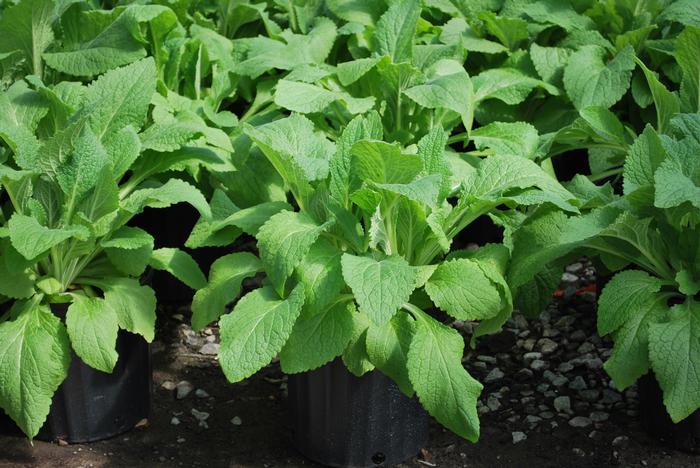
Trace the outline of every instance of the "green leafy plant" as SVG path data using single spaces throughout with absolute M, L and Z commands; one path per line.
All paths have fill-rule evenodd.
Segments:
M 175 249 L 154 250 L 154 238 L 143 230 L 126 224 L 146 207 L 159 208 L 182 202 L 191 203 L 205 218 L 211 215 L 206 199 L 195 187 L 179 179 L 157 180 L 151 176 L 187 159 L 174 153 L 163 154 L 158 149 L 178 150 L 182 142 L 149 117 L 156 86 L 156 66 L 150 58 L 108 72 L 87 86 L 67 81 L 48 88 L 35 76 L 16 82 L 0 96 L 0 136 L 7 146 L 0 154 L 0 183 L 7 198 L 0 230 L 0 294 L 10 300 L 11 308 L 0 315 L 0 406 L 30 438 L 35 436 L 45 421 L 54 391 L 66 377 L 72 349 L 83 362 L 100 371 L 111 372 L 118 359 L 114 346 L 120 329 L 141 335 L 149 342 L 154 338 L 156 301 L 153 291 L 138 280 L 148 267 L 166 270 L 193 288 L 202 288 L 207 280 L 189 255 Z M 62 313 L 59 304 L 68 305 Z
M 234 227 L 256 236 L 260 257 L 247 253 L 235 253 L 218 260 L 212 267 L 208 286 L 197 292 L 193 305 L 193 325 L 198 329 L 221 317 L 221 365 L 229 381 L 236 382 L 249 377 L 279 354 L 283 372 L 294 373 L 315 369 L 341 355 L 346 367 L 357 376 L 376 368 L 395 380 L 405 394 L 416 394 L 427 410 L 452 431 L 472 441 L 479 435 L 476 401 L 482 387 L 461 365 L 464 342 L 458 332 L 430 314 L 435 306 L 458 320 L 481 320 L 474 337 L 498 330 L 512 311 L 511 295 L 505 277 L 510 252 L 504 245 L 488 245 L 476 251 L 449 251 L 452 237 L 483 214 L 501 215 L 497 207 L 512 208 L 547 202 L 575 212 L 575 197 L 531 161 L 516 156 L 495 156 L 473 161 L 446 150 L 447 134 L 437 126 L 411 148 L 383 141 L 382 117 L 374 112 L 352 119 L 335 145 L 315 129 L 311 121 L 297 114 L 258 127 L 246 126 L 245 131 L 282 177 L 296 207 L 263 205 L 240 211 L 219 192 L 212 201 L 213 223 L 200 222 L 192 236 Z M 231 313 L 226 314 L 225 305 L 238 297 L 242 279 L 265 271 L 265 284 L 240 298 Z
M 653 371 L 664 392 L 664 402 L 673 421 L 679 422 L 700 407 L 697 394 L 698 318 L 700 310 L 700 232 L 700 164 L 697 156 L 700 149 L 700 114 L 676 114 L 668 121 L 667 134 L 660 134 L 649 126 L 632 144 L 624 164 L 624 194 L 580 217 L 567 217 L 560 213 L 541 213 L 531 218 L 515 236 L 513 259 L 510 280 L 516 286 L 523 283 L 525 276 L 541 269 L 554 259 L 570 254 L 596 255 L 609 270 L 618 271 L 607 284 L 599 299 L 598 330 L 601 335 L 611 334 L 615 342 L 613 353 L 604 366 L 618 388 L 625 389 L 647 372 Z
M 567 158 L 580 158 L 579 151 L 586 151 L 593 180 L 607 179 L 620 173 L 629 145 L 648 123 L 657 123 L 653 104 L 658 98 L 657 84 L 676 90 L 681 82 L 679 55 L 685 63 L 692 62 L 693 30 L 698 26 L 693 2 L 685 0 L 664 2 L 513 0 L 476 2 L 431 2 L 442 15 L 435 23 L 442 28 L 437 41 L 447 44 L 459 44 L 468 51 L 465 68 L 474 79 L 476 93 L 487 98 L 475 109 L 475 117 L 486 137 L 508 140 L 512 146 L 525 148 L 530 157 L 550 170 L 550 158 L 566 163 Z M 470 134 L 452 136 L 453 141 L 468 141 Z M 687 104 L 692 100 L 686 92 L 684 100 Z M 481 83 L 489 83 L 480 94 Z M 685 81 L 693 81 L 692 75 L 686 75 Z M 684 110 L 694 113 L 698 106 Z M 481 143 L 474 139 L 478 152 Z M 637 58 L 645 64 L 637 66 Z

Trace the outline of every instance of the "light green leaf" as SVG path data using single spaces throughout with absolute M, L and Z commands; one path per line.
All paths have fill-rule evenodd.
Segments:
M 654 175 L 656 171 L 665 158 L 666 154 L 658 135 L 651 126 L 647 125 L 642 133 L 634 142 L 631 146 L 625 159 L 623 174 L 623 185 L 625 194 L 629 194 L 643 187 L 648 186 L 650 187 L 654 185 Z
M 270 362 L 280 352 L 287 341 L 300 314 L 304 299 L 303 287 L 297 286 L 286 299 L 280 299 L 272 288 L 266 287 L 252 291 L 241 299 L 232 312 L 222 317 L 220 321 L 221 335 L 221 347 L 219 359 L 222 368 L 228 380 L 233 383 L 240 381 L 252 375 Z
M 0 402 L 0 406 L 17 424 L 29 438 L 34 438 L 43 425 L 51 407 L 53 394 L 66 377 L 71 358 L 69 340 L 65 327 L 57 317 L 53 315 L 47 306 L 38 304 L 34 299 L 28 302 L 14 304 L 17 318 L 0 323 Z
M 399 313 L 388 322 L 381 326 L 370 324 L 367 333 L 366 340 L 367 354 L 371 362 L 383 373 L 395 381 L 403 393 L 409 396 L 413 395 L 414 391 L 408 375 L 408 353 L 416 328 L 416 321 L 407 313 Z
M 101 298 L 90 298 L 79 295 L 73 295 L 73 301 L 67 310 L 66 321 L 67 330 L 73 348 L 82 361 L 95 369 L 108 373 L 112 372 L 119 357 L 115 349 L 119 327 L 117 313 Z
M 341 260 L 343 277 L 352 290 L 361 312 L 366 313 L 375 324 L 380 325 L 387 323 L 404 303 L 408 301 L 416 283 L 416 272 L 402 257 L 396 256 L 387 257 L 379 261 L 369 257 L 359 257 L 348 254 L 344 254 Z
M 535 21 L 533 22 L 560 26 L 562 28 L 567 31 L 578 31 L 591 29 L 594 25 L 592 20 L 587 16 L 578 13 L 574 6 L 578 2 L 565 0 L 529 0 L 525 1 L 519 1 L 509 2 L 502 13 L 514 16 L 523 15 Z
M 487 31 L 494 36 L 506 47 L 511 50 L 515 50 L 520 42 L 528 39 L 529 35 L 527 27 L 528 23 L 522 19 L 502 16 L 498 16 L 494 13 L 490 11 L 482 11 L 478 16 L 483 23 Z
M 66 206 L 73 208 L 96 184 L 100 174 L 107 163 L 107 155 L 103 146 L 89 127 L 85 126 L 80 133 L 72 151 L 60 161 L 56 168 L 56 177 L 61 188 L 66 196 Z
M 494 122 L 490 124 L 473 130 L 470 136 L 478 150 L 482 150 L 486 148 L 491 148 L 497 155 L 508 156 L 516 156 L 528 159 L 535 159 L 538 151 L 539 141 L 539 136 L 537 130 L 530 124 L 523 122 L 505 123 L 507 122 Z
M 337 67 L 337 73 L 338 79 L 343 86 L 347 86 L 355 82 L 375 67 L 382 57 L 371 57 L 367 58 L 361 58 L 347 62 L 340 63 Z
M 351 150 L 355 143 L 361 140 L 370 139 L 381 139 L 383 135 L 383 127 L 378 113 L 373 112 L 365 116 L 357 116 L 345 126 L 341 136 L 337 142 L 337 148 L 329 163 L 330 180 L 329 185 L 330 194 L 342 207 L 349 208 L 349 196 L 355 187 L 351 185 Z
M 598 312 L 598 331 L 600 335 L 606 335 L 615 331 L 634 316 L 644 304 L 650 302 L 662 288 L 662 281 L 640 270 L 628 270 L 617 274 L 606 286 L 599 299 Z
M 441 179 L 439 195 L 439 200 L 445 199 L 451 190 L 450 176 L 452 175 L 452 171 L 447 160 L 445 152 L 446 146 L 448 139 L 447 133 L 441 127 L 435 127 L 430 132 L 420 139 L 417 145 L 418 149 L 418 154 L 423 161 L 423 166 L 424 172 L 430 175 L 439 175 Z
M 297 213 L 289 211 L 282 211 L 269 219 L 260 229 L 257 237 L 261 260 L 265 266 L 265 270 L 279 295 L 283 294 L 286 281 L 308 252 L 319 236 L 323 232 L 330 226 L 331 221 L 319 225 L 305 213 Z
M 100 243 L 109 259 L 118 270 L 130 276 L 138 276 L 142 274 L 148 264 L 153 250 L 154 240 L 152 236 L 142 229 L 133 227 L 123 226 L 113 233 L 112 237 Z
M 423 407 L 444 426 L 458 435 L 474 443 L 479 437 L 480 430 L 476 406 L 477 400 L 483 388 L 481 384 L 470 376 L 461 363 L 464 346 L 464 341 L 457 331 L 444 325 L 422 313 L 416 316 L 417 322 L 416 330 L 408 352 L 408 372 L 410 380 Z
M 54 39 L 52 24 L 55 18 L 55 2 L 51 0 L 22 0 L 12 7 L 6 8 L 0 17 L 0 30 L 2 34 L 0 38 L 0 53 L 19 51 L 27 63 L 27 67 L 31 73 L 42 76 L 42 53 L 50 46 Z
M 104 141 L 118 131 L 129 125 L 137 129 L 142 128 L 151 99 L 155 91 L 156 81 L 156 73 L 155 64 L 153 58 L 147 58 L 124 67 L 107 72 L 89 85 L 85 95 L 83 107 L 78 112 L 78 118 L 86 118 L 91 128 L 100 140 Z
M 414 38 L 419 17 L 421 10 L 419 0 L 401 0 L 394 2 L 378 21 L 374 39 L 376 42 L 376 50 L 379 55 L 387 55 L 392 57 L 394 63 L 409 62 L 412 58 Z
M 71 226 L 59 229 L 51 229 L 41 225 L 36 219 L 28 216 L 15 213 L 9 221 L 8 224 L 10 239 L 14 248 L 28 260 L 35 259 L 53 247 L 68 239 L 75 237 L 79 239 L 84 239 L 89 236 L 89 232 L 84 226 Z
M 212 263 L 208 284 L 203 288 L 197 291 L 192 302 L 192 327 L 196 330 L 200 330 L 224 314 L 228 303 L 232 302 L 240 293 L 242 281 L 246 278 L 253 276 L 263 268 L 260 260 L 252 254 L 247 252 L 238 252 L 223 257 Z
M 345 285 L 342 274 L 340 258 L 344 252 L 325 239 L 320 239 L 311 246 L 306 255 L 296 268 L 296 277 L 305 288 L 305 309 L 312 313 L 318 312 L 332 301 L 341 291 Z
M 648 372 L 650 366 L 649 357 L 649 325 L 660 322 L 668 311 L 667 301 L 669 295 L 661 294 L 650 294 L 645 292 L 643 301 L 637 301 L 633 298 L 627 296 L 625 303 L 616 311 L 626 315 L 625 321 L 613 334 L 615 343 L 612 354 L 604 366 L 606 371 L 611 377 L 617 388 L 621 390 L 630 386 L 640 377 Z M 605 290 L 612 295 L 615 291 L 607 286 Z M 629 310 L 628 306 L 636 306 L 635 310 Z M 623 295 L 629 291 L 622 291 Z M 608 310 L 607 313 L 616 312 Z
M 48 113 L 48 106 L 45 100 L 37 93 L 29 89 L 25 81 L 17 81 L 5 91 L 0 93 L 0 137 L 14 153 L 14 158 L 19 167 L 25 169 L 33 169 L 37 167 L 39 142 L 34 133 L 40 121 Z
M 671 208 L 687 202 L 700 209 L 700 160 L 697 156 L 700 145 L 696 143 L 691 143 L 689 138 L 682 142 L 674 142 L 666 140 L 664 145 L 668 154 L 665 160 L 661 163 L 654 176 L 655 184 L 655 195 L 654 206 L 661 208 Z
M 104 291 L 104 299 L 108 306 L 116 312 L 119 323 L 119 327 L 132 333 L 142 335 L 149 343 L 153 341 L 155 332 L 156 310 L 156 295 L 150 287 L 141 285 L 138 280 L 127 278 L 106 278 L 92 281 Z
M 187 253 L 181 250 L 174 248 L 162 248 L 152 252 L 149 262 L 149 266 L 157 270 L 166 271 L 191 288 L 196 290 L 201 289 L 207 286 L 207 281 L 199 266 L 193 258 Z
M 445 311 L 455 318 L 463 320 L 480 320 L 494 317 L 502 308 L 501 299 L 498 289 L 485 274 L 478 262 L 468 259 L 457 259 L 441 263 L 425 285 L 426 291 L 437 307 Z
M 99 32 L 97 36 L 86 42 L 81 44 L 76 49 L 42 54 L 48 66 L 60 72 L 76 76 L 86 76 L 97 75 L 118 67 L 131 63 L 145 56 L 146 52 L 142 45 L 132 34 L 132 30 L 139 27 L 128 9 L 114 21 Z M 86 17 L 83 21 L 90 21 Z
M 699 355 L 700 351 L 700 303 L 690 299 L 683 304 L 674 306 L 670 312 L 670 319 L 667 323 L 652 324 L 649 328 L 649 355 L 654 373 L 664 393 L 664 403 L 671 418 L 676 424 L 697 410 L 700 406 L 700 360 L 693 358 Z
M 606 63 L 605 58 L 607 53 L 604 48 L 594 45 L 587 45 L 572 54 L 564 73 L 564 86 L 575 107 L 580 110 L 590 106 L 600 106 L 608 108 L 620 100 L 629 88 L 632 72 L 634 68 L 634 50 L 629 46 L 621 50 L 613 59 Z
M 377 184 L 378 188 L 403 196 L 411 200 L 433 208 L 437 207 L 440 185 L 441 177 L 436 174 L 421 177 L 409 183 L 403 184 Z
M 403 91 L 406 95 L 421 106 L 431 109 L 436 109 L 440 108 L 452 110 L 460 115 L 466 127 L 471 128 L 474 109 L 474 95 L 472 83 L 467 72 L 460 66 L 453 74 L 451 66 L 445 70 L 445 74 L 438 74 L 424 83 L 414 86 Z M 440 63 L 457 63 L 445 60 Z
M 532 43 L 530 50 L 530 56 L 539 76 L 545 81 L 559 87 L 563 85 L 562 81 L 565 67 L 571 54 L 571 49 L 556 47 L 545 47 L 541 46 L 536 43 Z
M 335 102 L 341 101 L 346 107 L 351 114 L 360 114 L 369 111 L 374 105 L 375 97 L 356 98 L 349 94 L 341 91 L 331 91 L 313 84 L 285 80 L 281 80 L 277 83 L 274 102 L 278 105 L 294 112 L 307 113 L 318 113 L 322 112 L 330 105 Z
M 680 111 L 680 103 L 678 97 L 672 92 L 667 89 L 659 80 L 655 73 L 648 69 L 640 59 L 634 59 L 642 70 L 644 74 L 651 92 L 655 104 L 657 115 L 657 131 L 664 134 L 672 117 Z
M 9 298 L 17 299 L 22 298 L 28 298 L 34 294 L 34 282 L 30 268 L 31 263 L 14 249 L 9 240 L 0 235 L 0 294 Z
M 507 104 L 514 105 L 518 104 L 524 101 L 535 88 L 541 88 L 553 95 L 559 95 L 559 90 L 555 87 L 542 81 L 526 75 L 514 68 L 496 68 L 487 70 L 472 78 L 475 94 L 475 101 L 477 102 L 489 99 L 497 99 Z
M 342 357 L 343 362 L 348 370 L 354 375 L 359 377 L 373 370 L 374 366 L 369 360 L 366 347 L 366 339 L 368 328 L 372 322 L 366 314 L 360 312 L 352 313 L 353 323 L 353 331 L 351 340 Z
M 200 214 L 206 217 L 211 217 L 211 211 L 208 203 L 200 191 L 192 185 L 179 179 L 169 179 L 166 183 L 156 188 L 146 188 L 135 191 L 123 202 L 123 208 L 133 214 L 137 214 L 143 211 L 145 207 L 165 208 L 178 203 L 188 203 L 198 210 Z
M 700 58 L 697 52 L 700 48 L 700 29 L 689 25 L 677 38 L 675 42 L 676 46 L 675 57 L 683 73 L 681 82 L 680 95 L 681 104 L 683 112 L 689 112 L 691 113 L 700 112 Z
M 351 175 L 355 176 L 362 181 L 372 181 L 377 183 L 404 184 L 410 182 L 420 173 L 423 168 L 422 160 L 418 155 L 410 154 L 403 154 L 399 146 L 380 141 L 363 140 L 354 144 L 351 149 Z
M 353 335 L 353 316 L 355 309 L 354 304 L 340 301 L 328 305 L 322 312 L 314 312 L 304 309 L 295 324 L 289 339 L 280 352 L 280 362 L 282 370 L 287 374 L 305 372 L 315 369 L 331 361 L 344 353 Z
M 303 115 L 294 114 L 290 117 L 255 127 L 245 127 L 245 132 L 262 150 L 275 168 L 288 184 L 296 186 L 306 182 L 323 179 L 328 175 L 328 162 L 335 149 L 333 144 L 321 135 L 317 134 L 313 123 Z
M 505 196 L 508 191 L 517 188 L 522 189 L 536 187 L 540 189 L 550 196 L 558 198 L 564 204 L 575 198 L 552 177 L 546 173 L 534 162 L 525 158 L 495 155 L 481 160 L 476 172 L 464 182 L 464 188 L 465 194 L 474 196 L 486 200 L 496 201 Z M 576 210 L 570 204 L 570 210 Z
M 144 150 L 149 149 L 160 152 L 169 152 L 176 151 L 196 137 L 203 135 L 202 125 L 193 121 L 174 120 L 167 122 L 157 122 L 147 128 L 140 136 L 141 146 Z
M 691 25 L 696 27 L 700 27 L 700 5 L 693 0 L 678 0 L 669 4 L 666 7 L 656 20 L 661 21 L 674 21 L 686 25 Z

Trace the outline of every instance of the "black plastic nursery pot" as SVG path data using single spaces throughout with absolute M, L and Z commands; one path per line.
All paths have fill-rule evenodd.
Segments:
M 110 438 L 131 430 L 140 421 L 150 416 L 152 389 L 152 372 L 150 346 L 141 336 L 121 330 L 117 336 L 116 348 L 119 358 L 113 372 L 109 374 L 94 369 L 86 364 L 73 353 L 67 377 L 54 395 L 49 414 L 45 423 L 36 438 L 40 440 L 49 441 L 61 440 L 70 443 L 80 443 L 91 442 Z M 0 412 L 0 432 L 22 434 L 11 419 Z
M 682 421 L 676 424 L 671 420 L 663 403 L 663 393 L 654 375 L 650 373 L 639 379 L 638 384 L 641 423 L 643 427 L 651 436 L 661 440 L 676 449 L 697 454 L 700 453 L 700 409 Z
M 288 386 L 293 439 L 297 449 L 308 458 L 328 466 L 339 467 L 364 467 L 391 466 L 415 456 L 428 440 L 428 415 L 415 398 L 409 398 L 401 392 L 394 382 L 376 370 L 358 378 L 347 371 L 341 360 L 337 360 L 309 373 L 290 375 Z
M 134 218 L 132 225 L 142 228 L 154 236 L 156 244 L 155 248 L 175 247 L 182 249 L 200 215 L 194 208 L 187 204 L 181 203 L 164 209 L 154 209 L 148 208 L 141 214 Z M 154 271 L 149 277 L 149 283 L 155 292 L 159 303 L 166 304 L 185 304 L 191 302 L 195 291 L 164 271 Z M 231 252 L 231 248 L 210 248 L 190 249 L 184 248 L 183 250 L 190 254 L 200 267 L 206 274 L 215 260 Z

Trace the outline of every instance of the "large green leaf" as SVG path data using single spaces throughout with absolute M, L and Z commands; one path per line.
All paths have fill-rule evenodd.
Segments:
M 103 298 L 90 298 L 79 295 L 73 295 L 73 303 L 69 306 L 66 317 L 66 324 L 72 347 L 83 362 L 96 369 L 107 373 L 111 373 L 119 357 L 115 349 L 119 326 L 117 313 L 108 304 Z
M 334 145 L 321 135 L 317 133 L 312 122 L 302 115 L 294 114 L 290 117 L 255 127 L 245 126 L 245 132 L 254 141 L 267 157 L 280 175 L 293 189 L 303 192 L 305 183 L 326 178 L 328 171 L 330 155 L 334 152 Z
M 413 52 L 414 37 L 421 10 L 419 0 L 401 0 L 393 3 L 390 7 L 382 16 L 378 22 L 374 38 L 376 42 L 376 49 L 379 55 L 387 55 L 391 57 L 395 63 L 407 62 L 411 60 Z
M 696 359 L 700 352 L 700 304 L 692 299 L 688 299 L 684 304 L 674 306 L 670 312 L 670 319 L 667 323 L 652 324 L 649 328 L 649 355 L 655 375 L 664 393 L 664 403 L 673 421 L 677 423 L 696 411 L 700 406 L 700 360 Z
M 474 98 L 477 102 L 489 99 L 497 99 L 507 104 L 514 105 L 523 102 L 535 88 L 541 88 L 554 95 L 560 94 L 557 88 L 539 79 L 533 78 L 514 68 L 493 68 L 487 70 L 472 78 L 475 94 Z
M 34 74 L 41 76 L 42 72 L 42 53 L 50 46 L 54 39 L 52 24 L 55 18 L 55 2 L 51 0 L 21 0 L 17 5 L 5 9 L 0 17 L 0 30 L 2 34 L 0 38 L 0 53 L 19 51 L 21 55 L 27 62 L 27 68 Z
M 155 333 L 156 311 L 156 295 L 150 287 L 139 284 L 138 280 L 127 278 L 104 278 L 106 279 L 90 280 L 104 291 L 104 299 L 108 306 L 115 311 L 118 319 L 119 327 L 135 334 L 140 334 L 149 342 L 153 341 Z
M 408 353 L 416 328 L 415 320 L 407 313 L 399 313 L 384 325 L 378 326 L 371 323 L 367 331 L 366 342 L 367 354 L 370 360 L 380 371 L 394 380 L 404 394 L 413 396 L 414 391 L 408 375 Z
M 14 153 L 14 158 L 18 166 L 24 169 L 34 169 L 37 165 L 39 143 L 35 134 L 38 124 L 48 111 L 48 105 L 39 93 L 30 90 L 25 81 L 17 81 L 5 91 L 0 93 L 0 136 Z
M 208 284 L 203 288 L 197 291 L 194 297 L 192 305 L 192 327 L 196 330 L 200 330 L 224 314 L 226 305 L 234 300 L 240 293 L 242 281 L 246 278 L 253 276 L 263 268 L 260 260 L 252 254 L 247 252 L 229 254 L 212 263 Z
M 137 129 L 142 128 L 156 85 L 156 73 L 155 64 L 153 58 L 147 58 L 127 66 L 110 71 L 101 76 L 88 87 L 84 99 L 85 104 L 78 113 L 79 118 L 86 118 L 92 129 L 100 140 L 107 141 L 114 134 L 129 125 Z
M 353 333 L 353 320 L 352 316 L 355 311 L 354 304 L 341 301 L 337 301 L 328 305 L 325 309 L 319 312 L 314 312 L 304 309 L 295 324 L 289 339 L 280 352 L 280 362 L 282 370 L 286 373 L 296 373 L 309 371 L 317 368 L 329 362 L 343 353 L 351 340 Z
M 221 348 L 219 359 L 222 368 L 228 380 L 233 383 L 240 381 L 252 375 L 270 362 L 280 352 L 287 341 L 300 314 L 304 299 L 303 287 L 297 286 L 286 299 L 279 298 L 272 288 L 266 287 L 252 291 L 241 299 L 232 312 L 222 317 L 220 321 L 221 335 Z
M 305 310 L 313 314 L 332 302 L 345 286 L 341 268 L 341 258 L 343 251 L 334 246 L 331 242 L 320 238 L 309 250 L 306 255 L 296 268 L 296 277 L 305 288 Z
M 120 271 L 131 276 L 138 276 L 142 274 L 147 266 L 153 252 L 154 240 L 152 236 L 142 229 L 127 226 L 123 226 L 114 232 L 109 239 L 102 241 L 101 245 L 104 249 L 111 263 Z
M 502 309 L 501 296 L 495 284 L 488 278 L 478 262 L 468 259 L 455 259 L 440 264 L 425 285 L 426 291 L 437 307 L 445 311 L 455 318 L 463 320 L 481 320 L 493 317 Z
M 96 75 L 133 62 L 145 56 L 146 52 L 143 46 L 134 36 L 131 31 L 140 28 L 129 8 L 114 21 L 103 29 L 92 39 L 81 44 L 73 50 L 62 50 L 57 52 L 45 53 L 43 57 L 49 67 L 64 73 L 77 76 L 87 76 Z M 90 21 L 86 17 L 83 21 Z
M 471 377 L 461 364 L 464 345 L 463 339 L 456 330 L 443 325 L 427 315 L 420 313 L 416 317 L 418 324 L 408 352 L 408 375 L 419 399 L 424 408 L 443 425 L 460 436 L 474 442 L 478 439 L 480 430 L 476 406 L 477 400 L 483 387 L 480 383 Z
M 34 282 L 31 275 L 31 263 L 14 249 L 8 239 L 0 238 L 0 294 L 13 299 L 30 297 L 34 292 Z
M 416 277 L 416 271 L 401 256 L 390 256 L 380 260 L 369 257 L 360 257 L 348 254 L 344 254 L 341 260 L 343 277 L 352 290 L 361 312 L 366 313 L 375 324 L 382 325 L 389 321 L 403 304 L 407 302 L 415 287 Z
M 181 250 L 173 248 L 162 248 L 152 252 L 149 262 L 149 266 L 158 270 L 166 271 L 191 288 L 196 290 L 204 288 L 207 284 L 206 279 L 199 266 L 191 255 Z
M 51 229 L 41 225 L 35 218 L 25 215 L 15 213 L 8 223 L 10 239 L 14 248 L 27 259 L 31 260 L 36 258 L 50 249 L 64 241 L 73 237 L 84 239 L 88 236 L 89 232 L 84 226 L 74 226 L 58 229 Z
M 475 129 L 470 135 L 478 151 L 489 147 L 496 155 L 522 157 L 528 159 L 534 159 L 538 152 L 539 140 L 539 136 L 537 130 L 530 124 L 523 122 L 515 122 L 511 123 L 503 122 L 494 122 L 488 125 Z
M 462 117 L 465 127 L 471 128 L 472 119 L 474 110 L 474 95 L 472 83 L 466 71 L 457 62 L 445 60 L 437 64 L 438 71 L 433 78 L 423 83 L 404 90 L 404 93 L 421 106 L 431 109 L 448 109 L 457 113 Z M 442 66 L 442 71 L 438 68 Z
M 572 54 L 564 73 L 564 86 L 575 107 L 580 110 L 590 106 L 600 106 L 608 108 L 620 100 L 629 88 L 632 71 L 635 67 L 634 56 L 634 50 L 629 46 L 621 50 L 613 59 L 606 63 L 605 58 L 607 53 L 604 48 L 594 45 L 587 45 Z
M 605 364 L 605 368 L 619 389 L 623 389 L 631 385 L 649 370 L 649 342 L 648 335 L 650 325 L 661 321 L 668 309 L 667 305 L 668 295 L 659 292 L 661 288 L 661 281 L 641 271 L 629 270 L 617 274 L 606 286 L 599 299 L 598 312 L 598 330 L 601 335 L 613 333 L 615 344 L 612 354 Z
M 346 92 L 340 91 L 332 91 L 313 84 L 285 80 L 281 80 L 277 83 L 274 101 L 277 105 L 295 112 L 306 113 L 314 113 L 323 112 L 331 104 L 338 101 L 342 102 L 351 114 L 360 114 L 369 111 L 374 105 L 374 97 L 356 98 Z
M 66 377 L 71 358 L 69 339 L 65 327 L 58 318 L 53 315 L 47 306 L 38 304 L 36 300 L 23 303 L 17 303 L 14 308 L 17 318 L 0 323 L 0 406 L 17 424 L 28 437 L 33 438 L 43 426 L 51 405 L 53 394 Z
M 257 237 L 261 260 L 265 266 L 265 270 L 279 295 L 283 294 L 286 281 L 293 272 L 295 267 L 299 264 L 306 255 L 321 233 L 329 227 L 329 222 L 319 225 L 311 217 L 304 213 L 286 211 L 282 211 L 269 219 L 260 229 Z

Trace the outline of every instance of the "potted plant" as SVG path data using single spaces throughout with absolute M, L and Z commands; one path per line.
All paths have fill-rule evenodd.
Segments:
M 697 63 L 695 44 L 700 36 L 696 28 L 687 28 L 678 38 L 676 58 L 683 72 L 680 94 L 672 93 L 641 61 L 637 62 L 653 92 L 657 118 L 656 129 L 650 125 L 634 140 L 625 158 L 622 173 L 624 180 L 622 197 L 614 196 L 607 202 L 583 215 L 568 218 L 562 214 L 543 211 L 531 217 L 516 235 L 509 279 L 516 288 L 526 284 L 527 279 L 553 268 L 573 251 L 596 257 L 614 274 L 603 290 L 598 302 L 598 330 L 601 335 L 611 335 L 615 342 L 613 353 L 604 366 L 618 389 L 626 389 L 639 379 L 642 423 L 653 434 L 669 440 L 680 449 L 698 451 L 700 420 L 696 362 L 700 351 L 697 318 L 700 311 L 700 249 L 698 227 L 700 223 L 700 167 L 698 163 L 700 117 L 697 97 L 688 90 L 697 88 L 697 75 L 691 72 Z
M 207 287 L 197 292 L 193 305 L 193 326 L 198 329 L 221 317 L 221 366 L 230 382 L 242 381 L 267 364 L 279 353 L 283 372 L 295 375 L 317 369 L 336 359 L 334 364 L 311 375 L 292 378 L 290 392 L 298 406 L 295 439 L 300 449 L 310 457 L 332 465 L 371 466 L 373 456 L 380 452 L 387 463 L 397 462 L 413 454 L 422 441 L 404 445 L 399 452 L 387 446 L 380 451 L 370 443 L 383 433 L 400 433 L 385 408 L 386 417 L 370 427 L 364 399 L 366 421 L 339 418 L 354 404 L 332 397 L 336 405 L 324 415 L 323 400 L 311 401 L 325 391 L 306 392 L 319 381 L 330 395 L 333 388 L 354 389 L 358 383 L 348 374 L 341 380 L 338 356 L 350 373 L 361 377 L 375 368 L 393 380 L 406 397 L 416 394 L 423 407 L 447 428 L 474 442 L 479 435 L 476 401 L 482 386 L 460 365 L 464 344 L 460 334 L 430 314 L 435 306 L 458 320 L 482 320 L 474 336 L 497 331 L 509 316 L 512 305 L 504 275 L 509 253 L 504 245 L 488 245 L 476 251 L 457 251 L 448 256 L 451 239 L 472 221 L 504 204 L 513 208 L 546 192 L 550 202 L 576 212 L 574 197 L 534 163 L 524 158 L 497 155 L 466 165 L 458 154 L 446 152 L 447 135 L 441 127 L 434 128 L 411 149 L 383 141 L 383 128 L 377 112 L 354 118 L 334 145 L 303 116 L 297 115 L 244 130 L 282 176 L 296 208 L 264 205 L 257 209 L 225 211 L 228 202 L 222 193 L 215 194 L 211 209 L 218 214 L 211 223 L 202 222 L 192 236 L 214 235 L 218 229 L 234 226 L 257 237 L 260 259 L 249 253 L 236 253 L 214 262 Z M 268 275 L 262 287 L 242 296 L 230 314 L 225 314 L 225 305 L 238 297 L 242 279 L 262 271 Z M 349 434 L 361 434 L 370 450 L 347 451 Z M 393 404 L 395 396 L 385 398 L 392 409 L 407 408 L 410 403 Z M 313 424 L 326 424 L 326 438 L 318 438 L 321 428 Z M 502 175 L 493 179 L 494 170 Z
M 158 152 L 157 144 L 167 144 L 168 123 L 154 123 L 149 114 L 156 87 L 156 67 L 151 57 L 108 72 L 86 86 L 70 81 L 47 87 L 36 77 L 16 82 L 0 96 L 0 136 L 6 145 L 0 171 L 0 182 L 9 202 L 3 208 L 7 222 L 0 228 L 0 295 L 9 299 L 10 309 L 0 316 L 0 406 L 28 437 L 59 438 L 72 442 L 89 441 L 112 436 L 131 428 L 137 421 L 148 416 L 151 384 L 148 342 L 154 340 L 156 299 L 152 290 L 139 281 L 147 267 L 167 270 L 195 289 L 203 286 L 206 279 L 190 257 L 175 249 L 153 250 L 153 236 L 126 223 L 147 207 L 163 207 L 182 202 L 193 204 L 205 218 L 211 214 L 205 198 L 195 187 L 179 179 L 157 180 L 152 176 L 194 156 Z M 173 152 L 180 143 L 170 142 Z

